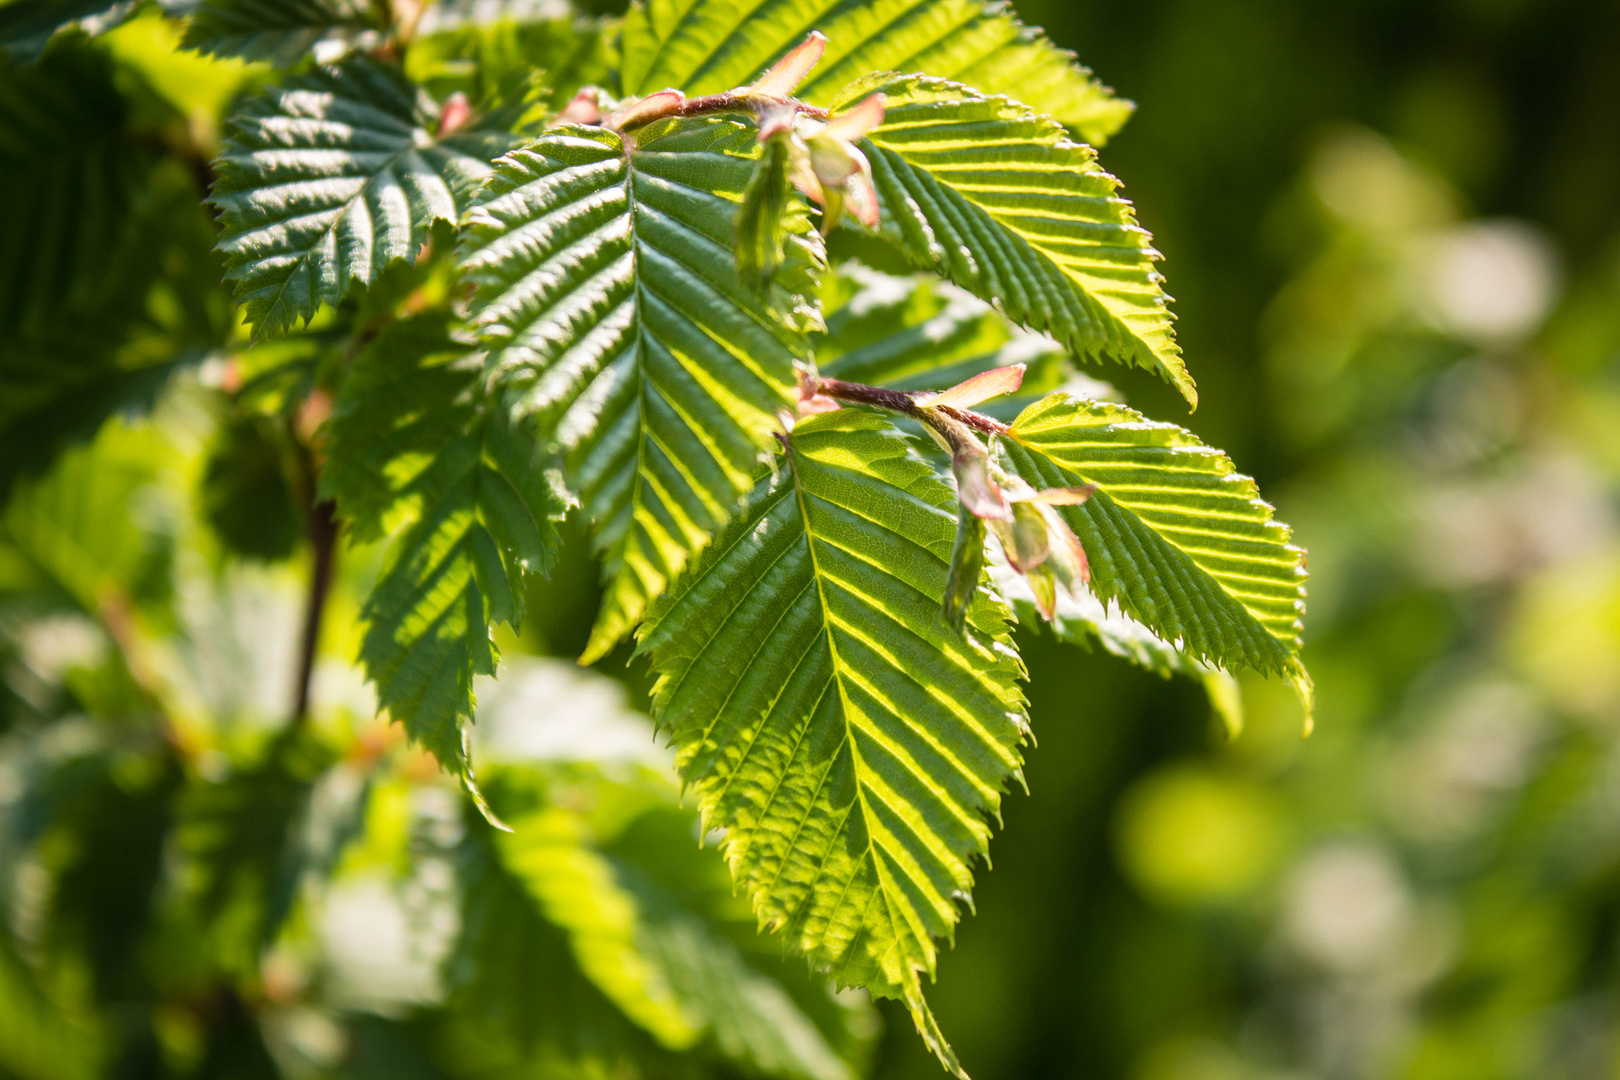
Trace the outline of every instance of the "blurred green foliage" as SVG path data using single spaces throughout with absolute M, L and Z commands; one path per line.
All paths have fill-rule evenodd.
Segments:
M 1139 107 L 1104 153 L 1162 247 L 1202 405 L 1187 425 L 1261 480 L 1312 555 L 1307 657 L 1318 682 L 1318 732 L 1301 742 L 1296 702 L 1280 685 L 1243 679 L 1244 731 L 1233 739 L 1196 683 L 1164 680 L 1041 633 L 1019 640 L 1032 674 L 1029 797 L 1015 796 L 932 1002 L 976 1078 L 1118 1077 L 1136 1080 L 1583 1080 L 1620 1073 L 1620 132 L 1620 6 L 1603 0 L 1243 1 L 1067 5 L 1028 0 L 1019 7 Z M 297 448 L 322 421 L 322 365 L 355 361 L 332 347 L 375 314 L 354 300 L 283 343 L 243 353 L 200 196 L 224 108 L 265 71 L 177 50 L 176 28 L 149 11 L 96 38 L 61 34 L 35 67 L 0 66 L 0 888 L 0 1076 L 273 1077 L 939 1075 L 903 1015 L 830 990 L 781 961 L 696 835 L 644 719 L 647 677 L 622 646 L 594 676 L 570 671 L 600 597 L 583 532 L 573 520 L 552 581 L 536 586 L 503 683 L 482 693 L 479 730 L 491 801 L 516 832 L 498 835 L 383 724 L 355 670 L 359 599 L 382 561 L 375 545 L 344 550 L 320 642 L 309 723 L 290 728 L 304 598 L 307 467 Z M 457 56 L 521 79 L 522 34 L 445 24 L 412 61 L 435 87 L 484 96 Z M 599 37 L 582 22 L 551 61 L 586 82 L 601 63 Z M 1128 371 L 1110 374 L 1146 412 L 1178 416 L 1171 390 Z M 374 289 L 389 300 L 444 287 L 441 262 Z M 543 706 L 556 721 L 542 743 L 503 716 Z M 64 262 L 28 271 L 17 257 L 48 239 Z M 966 322 L 964 356 L 1001 348 Z

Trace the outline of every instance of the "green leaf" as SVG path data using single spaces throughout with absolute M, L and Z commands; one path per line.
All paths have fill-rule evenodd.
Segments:
M 1273 507 L 1262 501 L 1252 480 L 1238 473 L 1229 458 L 1175 425 L 1152 421 L 1122 406 L 1053 394 L 1023 411 L 1001 443 L 1014 470 L 1037 489 L 1090 483 L 1097 489 L 1085 503 L 1058 508 L 1086 549 L 1092 572 L 1091 588 L 1103 603 L 1117 602 L 1124 613 L 1192 657 L 1231 671 L 1244 665 L 1269 673 L 1298 674 L 1305 591 L 1304 551 L 1290 543 L 1290 529 L 1273 519 Z
M 1006 94 L 1079 130 L 1085 139 L 1098 145 L 1121 127 L 1133 109 L 1076 63 L 1072 53 L 1054 47 L 1040 30 L 1022 26 L 1005 5 L 977 0 L 877 0 L 866 4 L 834 0 L 786 0 L 767 9 L 746 0 L 649 0 L 634 4 L 626 18 L 623 42 L 622 84 L 625 94 L 644 95 L 669 86 L 694 94 L 717 92 L 748 83 L 815 29 L 830 39 L 824 60 L 796 95 L 814 104 L 827 105 L 847 83 L 875 71 L 909 71 L 971 84 L 990 94 Z
M 349 50 L 376 46 L 386 25 L 381 13 L 364 0 L 204 0 L 192 10 L 181 45 L 209 55 L 267 62 L 284 67 L 293 65 L 314 49 L 321 60 L 333 61 Z
M 1047 336 L 1025 332 L 984 301 L 931 275 L 897 276 L 875 271 L 856 263 L 845 263 L 826 276 L 821 294 L 827 329 L 813 341 L 818 371 L 823 376 L 908 391 L 945 389 L 984 371 L 1020 363 L 1027 365 L 1020 391 L 976 408 L 1010 420 L 1021 407 L 1047 393 L 1081 379 L 1074 371 L 1063 348 Z M 1094 383 L 1090 390 L 1107 392 L 1106 385 Z
M 32 342 L 49 341 L 60 352 L 60 321 L 92 315 L 122 324 L 144 295 L 130 280 L 152 273 L 138 244 L 143 206 L 157 159 L 127 131 L 129 106 L 115 84 L 115 72 L 107 57 L 93 47 L 81 44 L 57 49 L 37 66 L 0 68 L 0 195 L 7 207 L 7 226 L 0 234 L 0 361 L 9 367 L 16 362 L 10 354 Z
M 1191 658 L 1135 620 L 1101 603 L 1088 589 L 1075 595 L 1061 589 L 1057 594 L 1055 616 L 1049 623 L 1041 616 L 1027 578 L 1011 570 L 1002 558 L 993 563 L 992 576 L 999 590 L 1016 613 L 1021 624 L 1033 631 L 1048 625 L 1059 639 L 1090 651 L 1094 646 L 1165 678 L 1177 675 L 1198 680 L 1204 686 L 1212 708 L 1231 737 L 1237 737 L 1243 726 L 1242 695 L 1235 679 L 1221 669 Z
M 688 1050 L 704 1042 L 752 1074 L 820 1080 L 843 1080 L 854 1075 L 780 984 L 752 965 L 730 936 L 756 936 L 747 904 L 733 898 L 722 861 L 698 847 L 695 815 L 678 807 L 678 793 L 661 777 L 647 776 L 635 782 L 611 781 L 587 767 L 540 771 L 538 806 L 512 813 L 504 799 L 513 778 L 504 771 L 492 788 L 492 799 L 513 830 L 495 840 L 501 860 L 551 923 L 565 931 L 581 970 L 622 1011 L 671 1050 Z
M 787 257 L 786 246 L 789 235 L 787 223 L 792 198 L 788 174 L 788 147 L 785 139 L 773 138 L 764 143 L 762 160 L 744 190 L 742 204 L 736 216 L 736 265 L 740 278 L 747 287 L 757 293 L 765 290 Z
M 923 976 L 934 973 L 938 938 L 950 936 L 972 883 L 971 862 L 984 854 L 1004 786 L 1019 773 L 1027 724 L 1016 680 L 1023 674 L 1007 633 L 1008 611 L 985 590 L 976 595 L 961 636 L 944 623 L 942 602 L 956 526 L 953 493 L 880 417 L 842 409 L 798 424 L 775 474 L 761 481 L 737 519 L 655 609 L 641 642 L 659 674 L 654 711 L 673 738 L 681 780 L 697 793 L 705 829 L 725 828 L 722 847 L 736 880 L 746 888 L 762 921 L 839 982 L 904 999 L 928 1044 L 953 1071 L 961 1074 L 922 997 Z
M 463 270 L 477 287 L 473 321 L 501 388 L 520 413 L 537 419 L 564 453 L 567 477 L 593 523 L 596 547 L 604 557 L 605 598 L 583 661 L 598 659 L 636 625 L 648 605 L 731 514 L 752 479 L 777 411 L 788 406 L 795 381 L 793 363 L 809 353 L 796 313 L 821 253 L 802 211 L 769 301 L 742 285 L 733 257 L 734 215 L 759 151 L 751 128 L 727 120 L 661 122 L 638 132 L 628 146 L 615 131 L 563 126 L 501 160 L 464 228 Z
M 136 6 L 135 0 L 16 0 L 0 7 L 0 56 L 17 63 L 30 63 L 39 59 L 54 36 L 65 28 L 74 27 L 93 37 L 119 26 Z
M 508 134 L 476 126 L 437 137 L 438 106 L 393 67 L 362 58 L 292 79 L 250 98 L 231 121 L 231 133 L 216 164 L 218 175 L 210 201 L 220 210 L 223 232 L 219 247 L 256 335 L 273 334 L 343 298 L 353 285 L 369 285 L 392 260 L 415 260 L 435 221 L 457 221 L 471 192 L 490 172 L 488 162 L 512 145 Z
M 580 1065 L 595 1065 L 596 1075 L 633 1077 L 663 1074 L 663 1070 L 638 1066 L 667 1063 L 667 1055 L 657 1043 L 623 1015 L 581 971 L 565 933 L 542 917 L 531 894 L 503 865 L 496 848 L 493 830 L 481 822 L 472 822 L 458 854 L 457 871 L 462 899 L 460 932 L 446 971 L 451 1010 L 463 1023 L 465 1035 L 452 1029 L 450 1047 L 462 1075 L 578 1075 Z
M 1109 356 L 1159 373 L 1196 406 L 1196 391 L 1182 361 L 1150 237 L 1136 222 L 1131 205 L 1118 194 L 1118 181 L 1101 169 L 1091 148 L 1071 142 L 1060 125 L 1015 102 L 940 80 L 908 76 L 866 79 L 842 91 L 835 106 L 847 106 L 878 90 L 889 97 L 884 122 L 863 142 L 883 208 L 881 232 L 920 268 L 936 271 L 984 300 L 995 302 L 1015 321 L 1050 334 L 1081 358 Z
M 334 499 L 355 543 L 373 541 L 410 524 L 422 514 L 421 496 L 416 487 L 441 452 L 468 429 L 478 411 L 472 398 L 477 379 L 476 364 L 464 363 L 470 348 L 453 336 L 454 319 L 448 312 L 430 312 L 390 324 L 359 354 L 342 383 L 325 430 L 329 450 L 320 477 L 320 497 Z
M 332 468 L 322 483 L 362 538 L 403 527 L 361 612 L 367 624 L 359 660 L 377 687 L 379 703 L 446 766 L 471 782 L 466 726 L 473 716 L 473 675 L 494 675 L 496 650 L 489 637 L 492 622 L 520 623 L 526 574 L 549 572 L 557 541 L 553 517 L 560 511 L 532 443 L 478 393 L 478 365 L 448 337 L 448 316 L 434 313 L 392 328 L 358 359 L 338 398 L 329 432 Z
M 585 85 L 605 85 L 613 80 L 609 60 L 609 42 L 616 20 L 552 18 L 525 20 L 515 4 L 500 5 L 495 21 L 475 20 L 475 13 L 443 2 L 429 6 L 418 26 L 418 36 L 405 57 L 406 72 L 442 100 L 453 92 L 462 92 L 479 108 L 509 107 L 532 96 L 538 105 L 555 113 Z

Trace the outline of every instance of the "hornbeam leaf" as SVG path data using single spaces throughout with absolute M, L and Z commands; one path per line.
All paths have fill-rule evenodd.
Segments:
M 553 519 L 559 510 L 532 444 L 478 394 L 478 368 L 446 334 L 446 315 L 429 315 L 391 329 L 358 359 L 338 398 L 329 432 L 332 469 L 323 488 L 363 538 L 380 534 L 385 526 L 402 529 L 361 612 L 368 626 L 361 645 L 360 662 L 377 687 L 379 703 L 446 766 L 471 781 L 466 738 L 474 707 L 473 675 L 495 673 L 496 650 L 489 637 L 492 622 L 517 625 L 523 612 L 523 581 L 528 572 L 548 573 L 557 542 Z
M 956 527 L 953 493 L 882 419 L 853 409 L 803 420 L 789 437 L 779 469 L 758 484 L 740 515 L 657 606 L 640 641 L 659 673 L 654 711 L 671 733 L 681 779 L 696 792 L 705 829 L 724 828 L 723 852 L 762 920 L 834 979 L 905 1000 L 924 1039 L 949 1068 L 962 1075 L 923 998 L 922 979 L 934 971 L 938 938 L 950 936 L 972 883 L 971 862 L 984 854 L 1004 786 L 1019 773 L 1027 722 L 1017 680 L 1023 671 L 1008 637 L 1008 610 L 985 589 L 973 596 L 962 636 L 945 623 L 941 608 Z
M 362 0 L 204 0 L 192 10 L 181 45 L 211 56 L 242 58 L 251 61 L 268 61 L 279 66 L 292 66 L 314 49 L 322 60 L 333 60 L 349 50 L 375 45 L 387 23 L 380 11 Z
M 911 391 L 943 389 L 987 371 L 1015 364 L 1026 364 L 1022 386 L 1014 395 L 984 403 L 983 410 L 1009 421 L 1019 409 L 1055 389 L 1070 388 L 1075 381 L 1090 382 L 1091 397 L 1110 392 L 1106 386 L 1076 374 L 1065 350 L 1049 337 L 1022 331 L 987 303 L 931 275 L 894 276 L 854 263 L 844 263 L 826 275 L 821 293 L 826 330 L 815 337 L 814 348 L 818 372 L 827 377 Z
M 437 137 L 438 107 L 391 66 L 358 58 L 289 80 L 248 100 L 232 120 L 232 131 L 216 164 L 219 176 L 210 201 L 220 210 L 224 231 L 219 246 L 255 334 L 277 333 L 324 304 L 337 304 L 354 284 L 369 285 L 393 259 L 415 260 L 434 222 L 457 220 L 472 189 L 490 173 L 489 162 L 512 145 L 510 135 L 476 126 Z
M 520 413 L 537 417 L 564 450 L 567 477 L 594 523 L 596 547 L 605 557 L 606 597 L 582 661 L 598 659 L 637 624 L 646 608 L 730 514 L 751 482 L 777 412 L 790 404 L 795 360 L 809 355 L 803 329 L 778 312 L 799 308 L 821 250 L 802 209 L 792 218 L 788 262 L 775 275 L 775 303 L 758 297 L 739 280 L 732 249 L 736 209 L 759 152 L 751 127 L 714 119 L 655 124 L 630 138 L 602 128 L 563 126 L 501 160 L 464 228 L 463 269 L 476 286 L 474 322 L 499 383 Z
M 1131 205 L 1117 193 L 1118 181 L 1101 169 L 1091 148 L 1070 141 L 1061 125 L 1017 103 L 933 78 L 880 76 L 855 83 L 841 93 L 834 107 L 851 105 L 877 90 L 888 95 L 884 123 L 863 142 L 882 204 L 881 232 L 921 268 L 933 270 L 984 299 L 995 302 L 1015 321 L 1049 333 L 1081 357 L 1109 356 L 1159 373 L 1196 406 L 1196 391 L 1181 358 L 1149 235 L 1137 224 Z
M 542 917 L 530 892 L 506 869 L 496 849 L 494 830 L 474 821 L 460 845 L 456 862 L 462 900 L 459 936 L 446 968 L 451 1010 L 462 1023 L 449 1027 L 450 1049 L 463 1067 L 484 1067 L 492 1075 L 547 1074 L 533 1064 L 549 1064 L 552 1075 L 659 1076 L 670 1055 L 608 1000 L 580 969 L 564 932 Z
M 1303 678 L 1298 658 L 1305 594 L 1304 552 L 1291 544 L 1289 527 L 1273 520 L 1273 508 L 1261 500 L 1252 479 L 1237 473 L 1230 459 L 1178 426 L 1148 420 L 1130 409 L 1056 393 L 1025 409 L 1000 443 L 1017 474 L 1039 489 L 1090 483 L 1097 489 L 1084 504 L 1058 507 L 1085 547 L 1092 571 L 1091 587 L 1101 602 L 1116 601 L 1124 612 L 1187 655 L 1230 671 L 1242 666 Z
M 998 552 L 992 552 L 991 574 L 999 590 L 1018 616 L 1019 622 L 1033 631 L 1047 624 L 1059 639 L 1090 651 L 1093 646 L 1165 678 L 1177 675 L 1195 679 L 1204 685 L 1211 707 L 1232 738 L 1243 728 L 1243 705 L 1237 682 L 1228 672 L 1190 657 L 1135 620 L 1101 603 L 1088 589 L 1057 592 L 1055 616 L 1048 622 L 1040 613 L 1027 577 L 1012 570 Z
M 470 352 L 467 345 L 454 339 L 452 315 L 434 311 L 398 321 L 383 329 L 356 359 L 341 386 L 324 433 L 329 445 L 320 480 L 321 497 L 334 499 L 354 542 L 373 541 L 412 522 L 421 510 L 414 497 L 413 486 L 447 446 L 465 431 L 475 415 L 470 399 L 477 370 L 460 361 Z
M 678 794 L 663 776 L 651 773 L 613 780 L 582 764 L 526 772 L 503 767 L 491 788 L 492 800 L 513 829 L 494 843 L 505 868 L 525 888 L 545 918 L 566 933 L 581 971 L 628 1016 L 672 1050 L 688 1050 L 708 1042 L 751 1074 L 819 1080 L 849 1080 L 854 1074 L 779 982 L 754 967 L 729 936 L 756 937 L 747 906 L 733 896 L 721 861 L 695 844 L 693 814 L 678 806 Z M 514 806 L 514 788 L 534 787 L 529 807 Z M 765 956 L 766 966 L 781 970 L 779 957 Z
M 750 0 L 648 0 L 634 4 L 626 17 L 622 49 L 622 83 L 625 94 L 642 95 L 670 86 L 694 95 L 722 91 L 748 83 L 803 40 L 808 29 L 820 30 L 829 40 L 823 60 L 795 95 L 814 104 L 827 105 L 846 83 L 875 71 L 909 71 L 958 81 L 1022 101 L 1076 129 L 1089 142 L 1099 146 L 1125 123 L 1133 108 L 1075 62 L 1074 55 L 1051 44 L 1042 31 L 1022 25 L 1003 4 L 974 0 L 877 0 L 858 4 L 835 0 L 786 0 L 766 6 Z

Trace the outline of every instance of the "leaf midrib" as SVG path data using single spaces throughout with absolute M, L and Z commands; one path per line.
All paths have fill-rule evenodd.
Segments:
M 873 893 L 881 893 L 894 942 L 901 950 L 906 970 L 910 972 L 910 961 L 887 894 L 888 890 L 883 880 L 883 867 L 871 825 L 872 815 L 867 802 L 866 784 L 861 775 L 865 768 L 849 718 L 852 706 L 846 689 L 843 667 L 832 623 L 813 531 L 801 481 L 797 457 L 790 440 L 788 448 L 789 467 L 792 471 L 795 497 L 803 523 L 805 540 L 816 585 L 823 632 L 826 638 L 841 705 L 841 718 L 844 730 L 839 746 L 829 757 L 829 763 L 818 786 L 817 795 L 825 784 L 840 751 L 848 745 L 855 777 L 856 798 L 829 842 L 829 848 L 812 881 L 819 881 L 832 846 L 848 827 L 848 817 L 858 806 L 866 831 L 866 859 L 870 860 L 876 880 Z M 859 871 L 850 874 L 832 911 L 836 913 Z M 867 899 L 867 910 L 875 899 L 875 895 Z M 864 926 L 866 915 L 864 911 L 858 925 Z

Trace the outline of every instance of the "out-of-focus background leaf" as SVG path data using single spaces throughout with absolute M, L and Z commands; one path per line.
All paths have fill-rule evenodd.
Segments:
M 1241 679 L 1243 731 L 1234 738 L 1197 681 L 1167 680 L 1045 633 L 1021 632 L 1035 734 L 1026 795 L 1014 794 L 930 1002 L 977 1080 L 1586 1080 L 1620 1073 L 1620 5 L 1610 0 L 1161 0 L 1153 4 L 1025 0 L 1019 8 L 1138 107 L 1102 153 L 1160 247 L 1201 408 L 1189 418 L 1172 389 L 1117 365 L 1101 372 L 1145 414 L 1180 421 L 1254 475 L 1311 556 L 1306 658 L 1318 684 L 1317 734 L 1300 739 L 1298 704 L 1281 684 Z M 341 326 L 369 323 L 368 300 L 251 352 L 230 310 L 202 196 L 228 104 L 269 77 L 265 66 L 177 51 L 181 30 L 152 11 L 65 4 L 54 23 L 33 0 L 0 66 L 0 1077 L 408 1077 L 940 1076 L 902 1013 L 830 991 L 753 934 L 746 905 L 715 880 L 644 717 L 648 679 L 623 645 L 591 675 L 573 669 L 599 598 L 586 534 L 572 519 L 553 578 L 533 586 L 521 637 L 502 632 L 503 681 L 481 687 L 477 754 L 513 838 L 496 835 L 431 763 L 399 744 L 357 672 L 359 598 L 382 564 L 381 544 L 341 548 L 305 724 L 290 730 L 307 569 L 305 445 L 322 420 L 317 384 L 352 358 Z M 438 90 L 484 99 L 538 47 L 570 84 L 598 77 L 596 5 L 544 7 L 545 28 L 464 28 L 451 6 L 428 18 L 408 65 Z M 981 313 L 941 294 L 967 363 L 1007 347 Z M 444 285 L 443 261 L 383 275 L 387 303 Z

